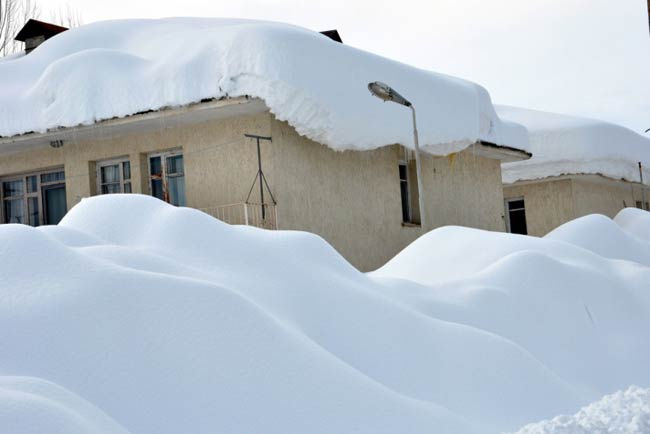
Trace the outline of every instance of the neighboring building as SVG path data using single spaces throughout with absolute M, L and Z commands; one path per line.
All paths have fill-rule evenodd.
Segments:
M 27 22 L 15 37 L 16 42 L 17 41 L 23 42 L 25 46 L 25 52 L 28 53 L 30 52 L 42 43 L 48 39 L 69 29 L 53 24 L 33 19 L 29 19 Z
M 647 185 L 650 174 L 646 168 L 650 161 L 650 140 L 626 128 L 601 121 L 503 106 L 496 109 L 501 118 L 519 123 L 528 129 L 530 136 L 530 146 L 533 156 L 530 160 L 503 164 L 503 175 L 506 221 L 509 232 L 543 236 L 565 222 L 588 214 L 599 213 L 613 218 L 622 208 L 631 207 L 649 209 L 650 189 Z M 640 182 L 642 175 L 645 183 Z
M 309 124 L 295 119 L 296 128 L 274 114 L 285 110 L 260 98 L 227 96 L 174 107 L 164 107 L 69 127 L 54 127 L 42 132 L 27 132 L 0 137 L 0 194 L 2 222 L 38 225 L 57 223 L 69 208 L 88 196 L 111 193 L 139 193 L 153 195 L 172 204 L 200 209 L 227 222 L 276 229 L 306 230 L 321 235 L 354 265 L 365 271 L 379 267 L 427 229 L 452 224 L 502 231 L 504 227 L 501 163 L 528 158 L 530 154 L 502 143 L 499 137 L 523 131 L 500 123 L 485 92 L 461 80 L 442 78 L 413 69 L 416 78 L 431 80 L 449 96 L 445 109 L 450 111 L 449 119 L 441 119 L 454 127 L 454 120 L 465 115 L 458 108 L 466 102 L 473 112 L 465 114 L 472 128 L 485 124 L 473 146 L 460 143 L 423 146 L 422 169 L 428 228 L 419 227 L 418 195 L 413 152 L 399 144 L 341 148 L 331 136 L 345 130 L 346 124 L 330 114 L 328 124 L 322 127 L 308 115 Z M 383 113 L 390 110 L 405 116 L 404 136 L 410 138 L 410 115 L 405 107 L 392 107 L 373 98 L 364 87 L 357 120 L 362 130 L 381 129 L 380 134 L 393 134 Z M 429 125 L 428 107 L 420 103 L 422 143 L 431 143 L 431 133 L 444 128 Z M 351 50 L 320 37 L 314 40 L 332 50 Z M 377 113 L 375 126 L 361 111 L 365 104 Z M 436 149 L 460 151 L 443 158 L 431 155 Z M 354 66 L 351 59 L 366 54 L 352 48 L 346 69 Z M 13 122 L 0 123 L 0 129 L 16 128 Z M 308 138 L 307 134 L 324 138 L 327 144 Z M 287 102 L 300 105 L 300 94 Z M 296 109 L 298 116 L 304 115 L 305 109 Z M 312 90 L 309 108 L 316 98 Z M 373 61 L 389 62 L 369 55 Z M 407 67 L 395 63 L 400 72 Z M 354 99 L 347 100 L 348 105 L 357 104 Z

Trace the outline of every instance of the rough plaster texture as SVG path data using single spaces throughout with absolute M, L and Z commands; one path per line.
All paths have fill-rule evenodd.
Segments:
M 422 227 L 402 224 L 398 163 L 404 156 L 404 149 L 396 145 L 370 151 L 336 151 L 298 135 L 287 123 L 277 121 L 268 111 L 171 128 L 163 122 L 154 130 L 114 136 L 76 141 L 72 135 L 60 149 L 44 148 L 0 157 L 0 177 L 49 168 L 64 167 L 66 175 L 66 190 L 69 209 L 85 197 L 97 194 L 96 162 L 123 157 L 131 160 L 133 192 L 149 194 L 147 154 L 157 152 L 182 149 L 184 156 L 187 206 L 203 209 L 245 201 L 257 172 L 257 153 L 255 140 L 244 138 L 244 134 L 272 136 L 273 142 L 262 141 L 261 150 L 264 172 L 277 201 L 278 223 L 280 229 L 306 230 L 321 235 L 354 265 L 363 270 L 378 268 L 422 233 Z M 504 230 L 500 168 L 499 161 L 473 155 L 470 149 L 451 157 L 424 157 L 422 166 L 428 229 L 451 224 L 498 230 Z M 252 202 L 259 202 L 259 188 L 255 185 L 250 198 Z M 415 193 L 411 201 L 418 203 Z

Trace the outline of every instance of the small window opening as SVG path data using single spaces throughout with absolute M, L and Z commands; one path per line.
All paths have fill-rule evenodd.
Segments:
M 510 233 L 528 235 L 525 208 L 525 203 L 523 198 L 519 199 L 515 199 L 506 201 L 507 206 L 508 226 L 508 230 Z
M 401 199 L 402 221 L 405 224 L 420 225 L 419 194 L 417 187 L 417 173 L 415 164 L 415 160 L 412 156 L 412 152 L 404 148 L 404 159 L 399 162 L 398 168 L 399 172 L 400 192 Z

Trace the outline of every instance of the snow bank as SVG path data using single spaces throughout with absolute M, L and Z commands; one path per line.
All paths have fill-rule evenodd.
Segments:
M 530 160 L 502 164 L 502 175 L 504 183 L 511 183 L 521 180 L 531 180 L 569 174 L 600 174 L 616 179 L 623 179 L 635 182 L 640 182 L 638 162 L 642 162 L 644 169 L 644 183 L 650 183 L 650 140 L 624 127 L 603 121 L 537 111 L 507 106 L 496 106 L 497 113 L 504 119 L 526 126 L 530 136 L 530 150 L 533 156 Z
M 633 386 L 628 389 L 604 397 L 599 401 L 591 404 L 572 416 L 559 416 L 550 420 L 527 425 L 515 434 L 592 434 L 596 433 L 609 434 L 640 434 L 650 432 L 650 390 Z
M 106 195 L 83 200 L 57 226 L 34 228 L 18 225 L 0 225 L 0 329 L 12 331 L 0 335 L 0 376 L 32 376 L 59 385 L 132 434 L 237 433 L 487 433 L 515 430 L 529 422 L 577 411 L 579 407 L 631 384 L 650 385 L 650 352 L 646 330 L 650 329 L 650 268 L 635 262 L 610 259 L 567 242 L 457 228 L 441 228 L 422 237 L 375 274 L 359 273 L 318 236 L 298 232 L 266 231 L 248 227 L 229 226 L 193 209 L 173 207 L 150 197 L 135 195 Z M 51 400 L 82 414 L 90 414 L 85 405 L 64 397 Z M 29 434 L 28 420 L 51 420 L 38 406 L 28 406 L 31 416 L 21 425 Z
M 47 41 L 27 56 L 0 65 L 0 137 L 60 127 L 69 127 L 166 107 L 183 105 L 205 99 L 248 95 L 261 98 L 279 119 L 288 121 L 301 134 L 335 149 L 369 149 L 396 143 L 412 146 L 410 109 L 394 104 L 383 104 L 368 92 L 367 83 L 378 80 L 388 83 L 413 102 L 418 112 L 420 141 L 429 153 L 446 154 L 460 150 L 479 139 L 514 147 L 527 147 L 527 138 L 521 127 L 500 121 L 493 108 L 488 93 L 478 85 L 448 76 L 422 70 L 334 42 L 319 33 L 286 24 L 248 20 L 175 18 L 158 20 L 130 20 L 98 22 L 67 31 Z
M 640 209 L 634 208 L 626 208 L 622 210 L 615 216 L 614 221 L 620 226 L 628 232 L 641 239 L 647 242 L 650 242 L 650 221 L 647 217 L 647 213 Z
M 55 384 L 40 379 L 27 377 L 0 377 L 0 426 L 3 433 L 20 434 L 89 434 L 129 434 L 126 430 L 88 402 Z

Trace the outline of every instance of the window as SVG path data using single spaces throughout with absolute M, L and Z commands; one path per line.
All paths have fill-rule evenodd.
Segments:
M 125 193 L 132 193 L 131 182 L 131 170 L 129 160 L 113 160 L 104 162 L 97 163 L 98 194 Z
M 30 174 L 4 179 L 0 182 L 1 214 L 3 223 L 18 223 L 36 226 L 47 224 L 57 224 L 65 214 L 67 209 L 65 190 L 65 173 L 61 170 Z
M 506 201 L 507 221 L 507 230 L 511 233 L 527 235 L 527 227 L 525 209 L 525 203 L 523 198 L 519 198 L 517 199 L 510 199 Z
M 415 166 L 415 161 L 412 157 L 412 152 L 403 147 L 404 159 L 399 162 L 398 168 L 400 188 L 402 219 L 402 223 L 416 225 L 420 224 L 419 215 L 419 199 L 417 187 L 417 172 Z
M 410 217 L 411 209 L 410 205 L 409 188 L 408 173 L 407 166 L 405 162 L 400 162 L 399 167 L 400 191 L 401 195 L 402 217 L 402 222 L 410 222 Z
M 650 204 L 649 202 L 645 202 L 645 208 L 642 207 L 642 201 L 636 201 L 636 208 L 641 209 L 650 210 Z
M 185 198 L 184 162 L 182 153 L 178 152 L 165 152 L 167 153 L 153 154 L 149 156 L 149 171 L 150 191 L 151 195 L 172 204 L 176 206 L 185 206 L 186 201 Z

